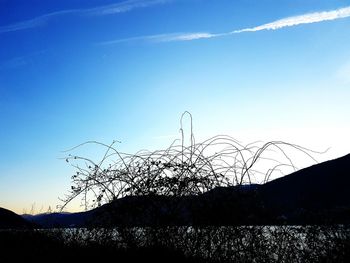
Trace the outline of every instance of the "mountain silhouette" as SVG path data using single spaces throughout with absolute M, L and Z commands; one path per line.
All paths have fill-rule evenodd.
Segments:
M 310 223 L 316 223 L 320 222 L 325 223 L 341 223 L 350 222 L 350 193 L 349 189 L 350 183 L 350 154 L 334 160 L 328 161 L 303 169 L 284 177 L 279 178 L 260 186 L 259 190 L 262 199 L 265 205 L 274 216 L 286 217 L 292 223 L 301 223 L 304 221 Z
M 40 227 L 50 228 L 71 227 L 79 227 L 86 226 L 88 223 L 91 216 L 91 214 L 95 211 L 86 211 L 88 212 L 72 213 L 46 213 L 34 215 L 27 215 L 29 214 L 22 215 L 23 218 L 30 222 L 31 222 Z
M 0 208 L 0 229 L 22 229 L 31 228 L 32 226 L 33 225 L 20 216 L 13 212 L 9 210 L 2 208 Z
M 130 196 L 118 199 L 95 209 L 85 212 L 69 214 L 48 214 L 35 216 L 27 219 L 44 227 L 74 227 L 91 226 L 102 227 L 125 226 L 157 226 L 172 225 L 176 226 L 187 225 L 245 225 L 296 224 L 350 223 L 350 194 L 348 190 L 350 183 L 350 174 L 349 170 L 350 154 L 340 158 L 311 166 L 288 175 L 274 180 L 262 185 L 253 184 L 230 187 L 219 187 L 200 195 L 190 196 L 162 196 L 158 195 L 136 196 Z

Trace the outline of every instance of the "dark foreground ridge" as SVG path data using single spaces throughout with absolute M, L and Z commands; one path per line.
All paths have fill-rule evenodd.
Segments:
M 306 168 L 281 178 L 274 180 L 263 185 L 244 185 L 233 187 L 220 187 L 206 193 L 195 196 L 181 196 L 177 197 L 152 195 L 138 197 L 132 196 L 119 199 L 90 211 L 80 213 L 64 214 L 56 213 L 39 215 L 25 218 L 43 227 L 78 227 L 89 226 L 101 227 L 124 226 L 158 226 L 171 225 L 175 226 L 196 225 L 262 225 L 285 224 L 350 224 L 350 192 L 347 188 L 350 184 L 350 154 L 343 157 Z
M 11 211 L 3 208 L 0 208 L 0 229 L 25 229 L 33 227 L 31 226 L 33 225 L 26 220 L 22 218 L 22 217 Z

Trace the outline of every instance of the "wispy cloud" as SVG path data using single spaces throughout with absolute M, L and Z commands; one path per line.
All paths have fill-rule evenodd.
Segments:
M 280 29 L 286 27 L 296 26 L 302 24 L 318 23 L 319 22 L 334 20 L 343 18 L 350 17 L 350 7 L 341 8 L 336 10 L 319 12 L 304 14 L 302 15 L 289 17 L 278 20 L 271 23 L 264 24 L 256 27 L 243 29 L 234 31 L 231 33 L 252 32 L 264 30 L 275 30 Z
M 119 3 L 102 6 L 97 7 L 93 8 L 79 9 L 73 9 L 63 10 L 42 15 L 31 19 L 8 25 L 0 26 L 0 33 L 3 33 L 16 31 L 33 28 L 44 25 L 52 18 L 66 15 L 70 15 L 74 14 L 79 15 L 90 15 L 94 16 L 109 15 L 127 12 L 139 8 L 143 8 L 148 7 L 153 5 L 157 5 L 167 3 L 173 0 L 127 0 Z
M 153 35 L 134 37 L 129 38 L 119 39 L 108 41 L 97 43 L 97 45 L 110 45 L 117 44 L 125 42 L 133 42 L 137 41 L 150 42 L 162 42 L 183 41 L 188 41 L 198 39 L 200 39 L 217 37 L 220 35 L 218 34 L 214 34 L 202 32 L 198 32 L 194 33 L 179 33 L 163 34 Z
M 199 32 L 195 33 L 178 34 L 171 36 L 163 36 L 162 40 L 161 38 L 160 40 L 164 42 L 169 41 L 189 41 L 199 39 L 204 39 L 216 37 L 220 36 L 222 34 L 214 34 L 203 32 Z
M 143 8 L 155 5 L 163 4 L 173 1 L 171 0 L 129 0 L 122 2 L 118 3 L 94 8 L 82 10 L 84 13 L 94 15 L 109 15 L 113 14 L 126 12 L 139 8 Z
M 74 13 L 78 13 L 81 11 L 77 9 L 73 9 L 71 10 L 66 10 L 55 12 L 50 13 L 28 20 L 23 21 L 16 23 L 4 26 L 0 26 L 0 33 L 3 33 L 17 31 L 21 30 L 28 29 L 44 25 L 50 18 Z
M 328 11 L 309 13 L 301 15 L 284 18 L 270 23 L 265 24 L 250 28 L 246 28 L 223 33 L 198 32 L 190 33 L 176 33 L 146 36 L 130 38 L 114 40 L 112 41 L 102 42 L 99 44 L 106 45 L 115 44 L 124 42 L 137 41 L 163 42 L 182 41 L 188 41 L 202 39 L 214 38 L 232 35 L 241 33 L 246 32 L 253 32 L 265 30 L 275 30 L 287 27 L 295 26 L 303 24 L 307 24 L 333 20 L 350 17 L 350 7 L 345 7 L 339 9 Z

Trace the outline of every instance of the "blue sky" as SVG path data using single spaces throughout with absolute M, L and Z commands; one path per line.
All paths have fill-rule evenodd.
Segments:
M 57 197 L 62 196 L 69 188 L 72 168 L 59 158 L 65 156 L 62 151 L 89 139 L 109 143 L 115 139 L 123 141 L 118 146 L 121 151 L 132 152 L 145 148 L 154 149 L 167 147 L 179 134 L 179 119 L 183 111 L 190 111 L 194 119 L 195 136 L 200 140 L 216 134 L 229 134 L 245 142 L 280 139 L 321 150 L 331 147 L 330 151 L 318 159 L 322 161 L 349 153 L 350 115 L 350 1 L 332 0 L 259 0 L 180 0 L 86 1 L 78 0 L 50 1 L 0 0 L 0 114 L 1 122 L 0 137 L 0 206 L 21 213 L 35 204 L 37 211 L 59 204 Z

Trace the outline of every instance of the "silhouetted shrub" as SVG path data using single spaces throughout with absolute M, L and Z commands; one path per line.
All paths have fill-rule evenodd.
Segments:
M 273 141 L 265 143 L 257 142 L 244 145 L 230 136 L 222 135 L 215 136 L 197 144 L 193 132 L 191 113 L 184 112 L 180 120 L 181 140 L 175 140 L 167 149 L 152 151 L 143 150 L 134 154 L 122 153 L 115 148 L 116 141 L 109 145 L 94 141 L 88 141 L 69 150 L 70 151 L 89 144 L 105 148 L 105 153 L 100 161 L 95 161 L 85 157 L 71 154 L 64 159 L 76 169 L 76 173 L 72 177 L 72 183 L 71 190 L 63 199 L 62 209 L 73 200 L 80 196 L 86 209 L 92 208 L 125 196 L 137 196 L 154 195 L 173 196 L 196 195 L 223 186 L 231 186 L 267 182 L 277 173 L 283 173 L 285 167 L 296 171 L 297 167 L 289 156 L 290 151 L 300 154 L 316 162 L 312 154 L 316 152 L 297 145 L 280 141 Z M 190 117 L 190 133 L 189 144 L 187 147 L 183 125 L 183 119 L 186 114 Z
M 72 177 L 73 187 L 63 201 L 62 209 L 71 201 L 81 196 L 86 209 L 104 204 L 126 196 L 160 196 L 173 197 L 198 195 L 222 186 L 233 186 L 267 182 L 277 173 L 282 173 L 285 167 L 295 170 L 296 166 L 288 155 L 290 150 L 300 153 L 315 161 L 310 150 L 297 145 L 278 141 L 263 143 L 259 142 L 243 145 L 230 136 L 219 135 L 197 144 L 192 131 L 192 116 L 186 111 L 181 118 L 181 139 L 172 143 L 167 149 L 154 151 L 141 151 L 135 154 L 122 153 L 117 150 L 114 142 L 110 145 L 92 141 L 84 143 L 72 149 L 88 144 L 105 147 L 105 153 L 99 162 L 76 155 L 70 155 L 65 159 L 78 170 Z M 103 256 L 118 252 L 120 257 L 131 259 L 143 259 L 155 257 L 166 262 L 170 260 L 196 262 L 200 261 L 207 262 L 346 262 L 349 252 L 349 226 L 243 226 L 173 226 L 155 225 L 151 227 L 126 227 L 60 230 L 59 235 L 62 239 L 59 244 L 70 251 L 78 248 L 85 256 L 95 253 Z M 184 115 L 189 114 L 191 122 L 190 145 L 186 147 L 182 123 Z

